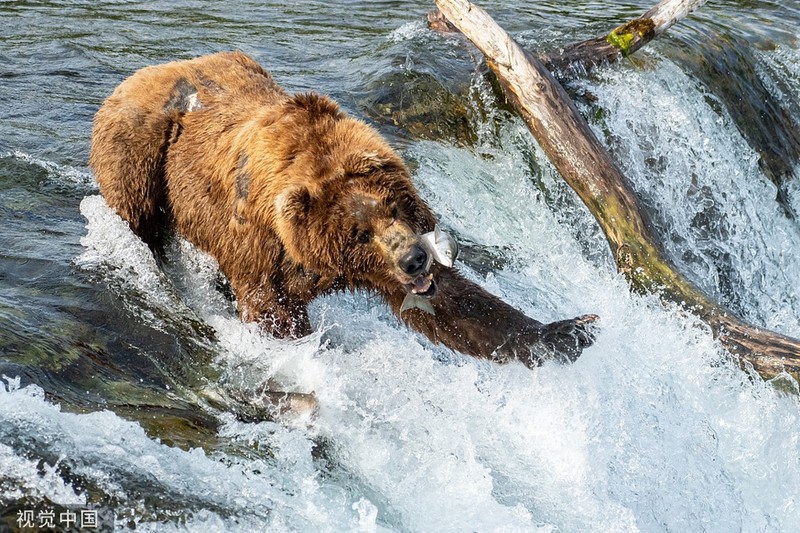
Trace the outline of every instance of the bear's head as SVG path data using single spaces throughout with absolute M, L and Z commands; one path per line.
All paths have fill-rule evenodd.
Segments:
M 277 232 L 291 258 L 302 266 L 328 279 L 340 279 L 349 289 L 364 288 L 392 293 L 400 290 L 432 298 L 437 290 L 431 267 L 431 261 L 420 237 L 434 228 L 435 219 L 430 209 L 417 194 L 406 167 L 398 156 L 387 147 L 380 150 L 357 150 L 337 159 L 325 179 L 315 181 L 312 186 L 295 184 L 280 194 L 275 203 Z

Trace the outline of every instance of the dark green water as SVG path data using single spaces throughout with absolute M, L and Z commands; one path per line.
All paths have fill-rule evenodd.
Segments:
M 788 531 L 800 521 L 799 404 L 736 368 L 700 326 L 651 299 L 631 296 L 612 268 L 604 240 L 591 217 L 549 167 L 525 130 L 498 99 L 474 51 L 457 39 L 435 35 L 424 27 L 429 2 L 1 2 L 0 7 L 0 376 L 0 509 L 12 525 L 23 508 L 40 512 L 55 504 L 111 509 L 119 526 L 138 530 L 463 531 Z M 93 114 L 118 83 L 142 66 L 238 48 L 258 59 L 287 90 L 327 92 L 350 112 L 375 124 L 408 159 L 420 189 L 447 227 L 475 249 L 462 266 L 468 275 L 542 321 L 594 311 L 604 318 L 598 343 L 573 367 L 495 367 L 439 349 L 398 324 L 382 305 L 364 294 L 326 297 L 311 310 L 317 334 L 296 344 L 269 339 L 237 321 L 212 263 L 183 242 L 173 243 L 165 276 L 128 230 L 103 204 L 86 164 Z M 800 153 L 800 9 L 796 2 L 726 1 L 711 3 L 630 61 L 566 83 L 647 204 L 673 259 L 706 290 L 758 325 L 800 337 L 800 254 L 798 160 Z M 551 49 L 605 32 L 650 7 L 648 2 L 544 2 L 482 3 L 528 49 Z M 315 421 L 253 422 L 260 414 L 238 397 L 268 379 L 287 391 L 316 392 L 321 411 Z

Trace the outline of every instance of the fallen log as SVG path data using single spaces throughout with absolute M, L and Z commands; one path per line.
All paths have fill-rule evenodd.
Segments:
M 754 69 L 752 61 L 743 61 L 739 54 L 753 52 L 748 48 L 742 47 L 737 38 L 730 36 L 723 38 L 712 31 L 704 36 L 706 41 L 687 47 L 693 51 L 688 63 L 702 62 L 702 68 L 695 68 L 695 73 L 727 108 L 731 117 L 746 140 L 759 154 L 759 168 L 777 187 L 777 201 L 788 218 L 796 220 L 798 216 L 789 201 L 786 183 L 794 177 L 794 169 L 800 159 L 800 135 L 780 102 L 775 100 Z M 673 25 L 704 4 L 707 0 L 663 0 L 641 16 L 616 28 L 606 35 L 569 45 L 560 51 L 540 54 L 537 58 L 558 77 L 570 73 L 588 73 L 596 66 L 617 61 L 620 57 L 627 57 L 667 31 Z M 726 83 L 714 82 L 714 77 L 727 79 Z
M 551 71 L 563 71 L 579 66 L 587 71 L 597 65 L 614 62 L 620 58 L 629 56 L 665 32 L 672 26 L 693 11 L 704 4 L 707 0 L 663 0 L 641 16 L 617 27 L 607 34 L 567 46 L 560 52 L 541 55 L 542 61 Z
M 788 218 L 796 221 L 799 215 L 792 206 L 788 194 L 787 183 L 794 178 L 794 170 L 800 160 L 800 134 L 794 126 L 782 103 L 772 97 L 750 62 L 743 61 L 740 55 L 747 50 L 738 44 L 737 39 L 730 37 L 723 38 L 713 32 L 705 36 L 703 42 L 687 46 L 693 52 L 682 60 L 725 106 L 740 132 L 759 155 L 759 168 L 777 188 L 776 200 Z M 673 25 L 704 4 L 707 0 L 663 0 L 641 16 L 617 27 L 607 34 L 566 46 L 563 50 L 534 54 L 525 49 L 527 57 L 539 59 L 559 80 L 571 75 L 585 75 L 598 65 L 612 63 L 623 57 L 627 57 L 667 31 Z M 444 33 L 461 33 L 438 9 L 427 14 L 428 28 Z M 724 77 L 728 82 L 719 82 Z
M 563 72 L 577 68 L 582 68 L 587 71 L 600 64 L 611 63 L 622 57 L 628 57 L 665 32 L 672 26 L 693 11 L 704 4 L 707 0 L 663 0 L 641 16 L 615 28 L 607 34 L 569 45 L 560 51 L 539 54 L 537 58 L 552 72 Z M 440 11 L 433 10 L 427 16 L 427 23 L 430 28 L 444 33 L 461 31 Z
M 800 340 L 755 327 L 743 321 L 707 296 L 674 268 L 659 245 L 650 222 L 629 183 L 578 111 L 564 89 L 541 62 L 523 50 L 485 11 L 466 0 L 437 0 L 437 5 L 446 18 L 478 47 L 498 79 L 506 96 L 524 120 L 532 134 L 561 175 L 589 208 L 605 234 L 618 268 L 626 277 L 635 291 L 642 293 L 656 292 L 664 301 L 673 303 L 695 314 L 704 321 L 726 349 L 737 357 L 743 366 L 751 365 L 765 379 L 773 378 L 785 371 L 800 379 Z

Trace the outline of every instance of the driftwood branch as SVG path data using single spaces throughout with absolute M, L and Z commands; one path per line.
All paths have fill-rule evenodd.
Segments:
M 621 57 L 627 57 L 667 31 L 670 27 L 706 2 L 706 0 L 663 0 L 641 16 L 617 27 L 607 34 L 567 46 L 559 53 L 542 54 L 541 61 L 552 71 L 562 71 L 578 65 L 588 70 L 597 65 L 616 61 Z
M 760 156 L 759 163 L 760 169 L 778 188 L 776 200 L 788 218 L 796 220 L 800 217 L 790 202 L 787 183 L 794 178 L 794 170 L 800 160 L 800 134 L 791 122 L 783 104 L 773 98 L 749 63 L 739 56 L 745 52 L 737 41 L 722 37 L 712 30 L 703 38 L 707 40 L 693 53 L 688 63 L 696 75 L 727 108 L 731 117 L 746 140 Z M 707 0 L 663 0 L 641 16 L 617 27 L 607 34 L 569 45 L 558 51 L 532 53 L 526 50 L 526 55 L 539 60 L 559 79 L 574 75 L 585 75 L 598 65 L 613 63 L 620 58 L 629 56 L 665 32 L 676 23 L 704 4 Z M 429 28 L 444 33 L 460 33 L 459 29 L 454 25 L 437 9 L 427 15 Z M 730 79 L 729 83 L 720 80 Z
M 707 0 L 663 0 L 641 16 L 617 27 L 607 34 L 569 45 L 559 52 L 554 52 L 539 54 L 538 59 L 552 72 L 561 72 L 577 66 L 587 71 L 597 65 L 614 62 L 620 58 L 629 56 L 666 31 L 677 22 L 705 3 Z M 427 15 L 428 27 L 443 32 L 456 32 L 460 31 L 457 25 L 453 24 L 441 11 L 434 10 Z
M 525 52 L 485 11 L 465 0 L 436 0 L 440 11 L 468 38 L 479 48 L 500 82 L 506 96 L 527 124 L 529 129 L 565 181 L 572 187 L 594 215 L 605 234 L 619 269 L 637 292 L 656 292 L 666 301 L 674 303 L 694 313 L 707 323 L 718 340 L 745 365 L 749 363 L 766 379 L 785 371 L 800 378 L 800 341 L 747 324 L 707 296 L 674 268 L 661 249 L 648 219 L 629 183 L 578 111 L 560 84 L 540 61 Z

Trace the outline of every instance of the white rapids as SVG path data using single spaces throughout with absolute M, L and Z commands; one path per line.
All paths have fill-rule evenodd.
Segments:
M 183 272 L 178 286 L 162 274 L 147 250 L 98 196 L 88 196 L 80 207 L 89 225 L 76 266 L 118 279 L 117 289 L 145 295 L 136 316 L 158 328 L 159 317 L 198 316 L 216 330 L 219 365 L 231 381 L 257 383 L 270 376 L 294 391 L 314 392 L 321 406 L 317 418 L 292 424 L 246 423 L 225 416 L 219 437 L 272 450 L 272 460 L 169 447 L 148 437 L 139 426 L 108 411 L 80 414 L 64 412 L 35 386 L 20 387 L 11 375 L 0 385 L 0 443 L 25 438 L 124 501 L 127 487 L 119 479 L 156 480 L 160 491 L 204 504 L 178 521 L 139 521 L 137 531 L 429 531 L 530 532 L 789 531 L 800 523 L 800 401 L 738 368 L 698 321 L 649 297 L 634 296 L 612 266 L 604 241 L 590 216 L 545 163 L 537 180 L 548 188 L 549 198 L 534 185 L 524 152 L 540 153 L 519 121 L 504 125 L 499 138 L 470 150 L 425 141 L 412 144 L 404 155 L 418 163 L 415 180 L 444 225 L 460 239 L 493 248 L 508 264 L 485 277 L 462 266 L 467 276 L 542 322 L 593 312 L 601 317 L 597 342 L 573 365 L 547 364 L 531 371 L 520 364 L 501 366 L 453 354 L 403 327 L 380 301 L 366 294 L 329 296 L 318 300 L 310 309 L 316 334 L 297 342 L 277 341 L 238 321 L 229 303 L 214 289 L 215 263 L 185 242 L 170 250 Z M 718 273 L 711 258 L 724 251 L 735 282 L 736 302 L 750 321 L 800 337 L 800 230 L 776 207 L 774 187 L 759 173 L 755 156 L 726 117 L 708 104 L 704 92 L 667 60 L 656 69 L 621 73 L 612 69 L 590 87 L 608 113 L 604 126 L 626 173 L 660 214 L 669 251 L 708 291 L 715 291 Z M 5 444 L 0 444 L 0 474 L 30 492 L 64 505 L 83 503 L 75 488 Z M 721 225 L 711 234 L 691 224 L 699 212 L 713 206 Z M 313 454 L 314 442 L 325 443 L 325 469 Z M 648 157 L 662 162 L 658 174 L 641 165 Z

